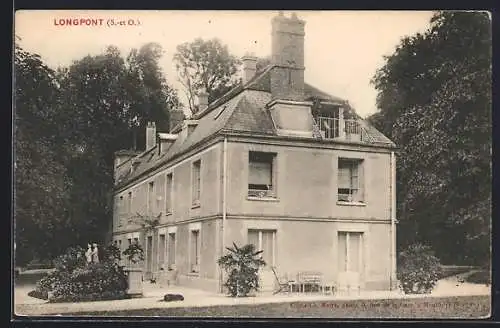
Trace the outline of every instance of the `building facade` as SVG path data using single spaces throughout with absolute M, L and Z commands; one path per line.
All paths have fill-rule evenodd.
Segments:
M 201 94 L 199 98 L 200 111 L 190 119 L 182 121 L 168 133 L 156 133 L 154 122 L 147 126 L 146 151 L 138 153 L 123 151 L 116 152 L 113 231 L 113 240 L 123 249 L 136 240 L 144 247 L 146 255 L 144 266 L 146 279 L 172 267 L 178 270 L 178 284 L 215 291 L 221 291 L 223 275 L 216 261 L 233 242 L 239 245 L 253 243 L 260 250 L 267 265 L 261 272 L 263 288 L 271 288 L 275 280 L 270 267 L 282 274 L 293 275 L 300 271 L 318 271 L 329 281 L 339 283 L 354 279 L 361 289 L 374 290 L 390 289 L 395 283 L 395 144 L 357 115 L 345 100 L 322 92 L 304 81 L 304 60 L 305 22 L 293 15 L 289 18 L 281 14 L 272 19 L 272 63 L 260 71 L 255 70 L 257 59 L 250 55 L 243 58 L 242 83 L 209 105 L 207 95 Z M 143 229 L 144 219 L 155 221 L 150 229 Z

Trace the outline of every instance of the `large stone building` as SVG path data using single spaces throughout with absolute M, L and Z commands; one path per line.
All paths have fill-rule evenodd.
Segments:
M 349 280 L 357 282 L 362 289 L 388 289 L 395 283 L 395 144 L 358 116 L 345 101 L 321 91 L 304 81 L 304 50 L 305 22 L 293 15 L 289 18 L 281 14 L 272 19 L 272 63 L 263 70 L 256 72 L 256 58 L 249 56 L 243 58 L 243 83 L 209 105 L 207 95 L 199 95 L 200 112 L 179 124 L 167 134 L 156 132 L 153 122 L 147 128 L 147 149 L 140 154 L 124 151 L 116 153 L 115 172 L 115 208 L 112 239 L 123 249 L 135 239 L 143 245 L 146 255 L 144 267 L 146 278 L 174 265 L 178 271 L 178 284 L 215 291 L 220 291 L 222 276 L 217 261 L 228 245 L 253 243 L 261 250 L 268 265 L 260 272 L 264 287 L 273 285 L 274 279 L 269 270 L 273 265 L 279 273 L 293 274 L 305 270 L 322 272 L 325 279 L 340 283 Z M 140 226 L 141 217 L 159 217 L 153 229 L 145 230 Z

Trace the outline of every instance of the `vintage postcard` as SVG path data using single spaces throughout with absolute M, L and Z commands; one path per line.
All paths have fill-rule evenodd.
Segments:
M 14 215 L 13 312 L 19 318 L 37 316 L 119 316 L 374 319 L 399 318 L 489 318 L 491 311 L 491 59 L 491 13 L 478 11 L 214 11 L 22 10 L 15 12 L 14 45 Z

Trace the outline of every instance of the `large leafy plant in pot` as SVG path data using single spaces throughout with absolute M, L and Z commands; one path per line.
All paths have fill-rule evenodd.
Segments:
M 264 251 L 256 251 L 254 244 L 248 244 L 240 248 L 234 242 L 232 247 L 226 247 L 229 253 L 219 258 L 218 263 L 228 274 L 227 279 L 224 284 L 231 296 L 236 297 L 245 297 L 252 291 L 257 291 L 259 288 L 259 269 L 266 264 L 260 254 Z

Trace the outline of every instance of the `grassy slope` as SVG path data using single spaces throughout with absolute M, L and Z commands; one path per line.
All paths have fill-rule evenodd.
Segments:
M 323 318 L 477 318 L 489 316 L 491 302 L 489 296 L 467 296 L 465 297 L 433 298 L 424 298 L 400 300 L 383 300 L 327 301 L 283 303 L 253 305 L 219 306 L 192 308 L 172 308 L 129 310 L 76 313 L 68 315 L 89 316 L 135 316 L 192 317 L 246 317 L 275 318 L 284 317 Z

